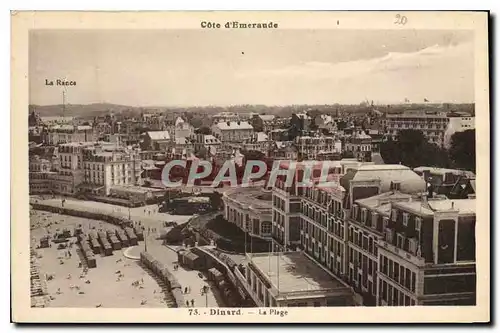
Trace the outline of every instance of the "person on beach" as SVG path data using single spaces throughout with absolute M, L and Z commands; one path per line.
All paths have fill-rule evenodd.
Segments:
M 192 299 L 191 302 L 191 306 L 194 307 L 194 299 Z
M 184 292 L 186 295 L 188 292 L 188 287 L 185 287 Z
M 189 307 L 189 301 L 187 299 L 186 302 L 187 307 Z

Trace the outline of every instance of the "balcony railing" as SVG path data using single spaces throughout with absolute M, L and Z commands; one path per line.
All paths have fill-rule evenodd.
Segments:
M 409 261 L 418 266 L 424 266 L 425 264 L 425 259 L 412 254 L 406 251 L 391 244 L 384 240 L 379 240 L 378 242 L 379 246 L 382 245 L 382 247 L 396 254 L 404 259 Z

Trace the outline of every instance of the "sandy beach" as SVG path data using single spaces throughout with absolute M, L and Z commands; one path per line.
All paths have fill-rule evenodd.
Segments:
M 71 249 L 59 250 L 53 242 L 51 248 L 36 249 L 41 275 L 54 275 L 53 279 L 47 281 L 47 292 L 51 300 L 48 306 L 53 307 L 103 307 L 122 308 L 145 307 L 167 307 L 171 301 L 168 294 L 162 291 L 162 286 L 140 266 L 138 261 L 125 258 L 123 254 L 124 249 L 114 251 L 112 255 L 107 257 L 96 255 L 97 267 L 89 269 L 87 274 L 82 275 L 83 269 L 78 266 L 81 260 L 78 254 L 79 247 L 75 244 Z M 101 228 L 105 230 L 118 228 L 110 224 L 99 221 L 32 210 L 30 220 L 32 229 L 31 233 L 32 243 L 35 248 L 39 243 L 40 238 L 48 234 L 52 234 L 65 228 L 73 232 L 74 228 L 79 225 L 86 231 L 93 227 L 97 229 Z M 139 282 L 137 286 L 132 285 L 135 280 Z M 76 238 L 72 237 L 70 241 L 75 242 Z M 66 252 L 71 251 L 71 258 Z M 142 241 L 138 246 L 144 246 Z M 135 252 L 141 252 L 138 248 Z

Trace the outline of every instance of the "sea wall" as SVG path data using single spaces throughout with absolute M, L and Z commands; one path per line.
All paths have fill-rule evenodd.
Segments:
M 141 252 L 140 259 L 141 263 L 147 268 L 160 280 L 164 282 L 169 290 L 175 301 L 176 307 L 185 307 L 185 301 L 184 297 L 182 293 L 182 288 L 179 282 L 171 272 L 168 267 L 149 252 Z
M 99 220 L 119 226 L 126 225 L 131 226 L 122 216 L 105 213 L 88 211 L 86 210 L 72 208 L 62 207 L 58 207 L 51 205 L 41 203 L 37 203 L 31 202 L 30 204 L 33 208 L 37 210 L 47 211 L 60 214 L 73 216 L 97 220 Z

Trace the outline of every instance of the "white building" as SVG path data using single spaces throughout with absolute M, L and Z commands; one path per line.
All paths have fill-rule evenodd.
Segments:
M 221 145 L 221 141 L 217 138 L 214 136 L 210 134 L 209 135 L 203 134 L 197 134 L 195 138 L 194 147 L 194 151 L 197 153 L 205 149 L 212 155 L 215 155 L 219 149 Z
M 302 157 L 304 159 L 314 160 L 318 159 L 318 155 L 331 153 L 332 154 L 341 154 L 342 150 L 342 145 L 341 141 L 336 138 L 332 136 L 320 136 L 316 137 L 310 136 L 299 136 L 295 138 L 295 144 L 298 152 Z
M 270 144 L 269 138 L 267 134 L 263 132 L 255 132 L 257 133 L 252 133 L 251 138 L 243 143 L 241 147 L 246 150 L 258 150 L 256 151 L 266 152 L 269 148 L 269 142 Z
M 95 194 L 110 195 L 113 186 L 135 186 L 141 184 L 142 160 L 141 162 L 139 151 L 134 149 L 118 149 L 111 147 L 99 146 L 85 149 L 83 159 L 84 181 L 86 188 Z
M 406 111 L 402 113 L 394 114 L 387 114 L 384 123 L 387 133 L 395 139 L 399 131 L 407 129 L 420 130 L 425 135 L 429 142 L 441 145 L 444 143 L 444 134 L 448 126 L 449 119 L 444 112 L 428 112 L 421 110 L 417 110 L 415 111 Z
M 48 129 L 44 134 L 44 141 L 49 145 L 54 145 L 75 142 L 91 142 L 95 140 L 94 132 L 92 127 L 87 125 L 75 126 L 77 125 L 55 125 L 48 128 Z
M 143 150 L 167 151 L 167 149 L 171 144 L 172 140 L 169 131 L 151 131 L 143 134 L 142 137 L 142 144 L 141 146 Z
M 253 131 L 253 127 L 248 122 L 244 121 L 230 121 L 226 122 L 220 122 L 212 126 L 212 133 L 217 137 L 223 142 L 242 142 L 251 138 Z
M 58 150 L 58 154 L 59 160 L 57 172 L 54 176 L 54 192 L 67 195 L 74 195 L 77 191 L 77 187 L 84 181 L 83 166 L 83 153 L 85 148 L 91 147 L 96 143 L 92 142 L 73 142 L 59 145 Z
M 272 233 L 272 210 L 271 193 L 263 191 L 263 189 L 258 187 L 248 187 L 246 188 L 237 188 L 226 191 L 223 196 L 224 208 L 224 216 L 227 221 L 235 224 L 242 230 L 247 232 L 251 235 L 263 238 L 270 238 Z
M 174 121 L 176 122 L 170 126 L 167 126 L 167 130 L 170 134 L 173 140 L 177 138 L 189 138 L 194 132 L 194 127 L 183 119 L 182 117 L 176 117 L 178 118 Z
M 283 253 L 266 253 L 248 254 L 242 274 L 240 269 L 235 269 L 235 275 L 241 282 L 258 307 L 316 307 L 339 306 L 353 306 L 357 304 L 355 296 L 350 287 L 313 261 L 310 257 L 301 252 L 287 252 Z
M 444 143 L 445 147 L 449 147 L 451 143 L 451 137 L 457 132 L 463 132 L 463 131 L 475 129 L 475 118 L 469 114 L 456 114 L 458 115 L 449 117 L 449 121 L 448 126 L 444 134 Z

